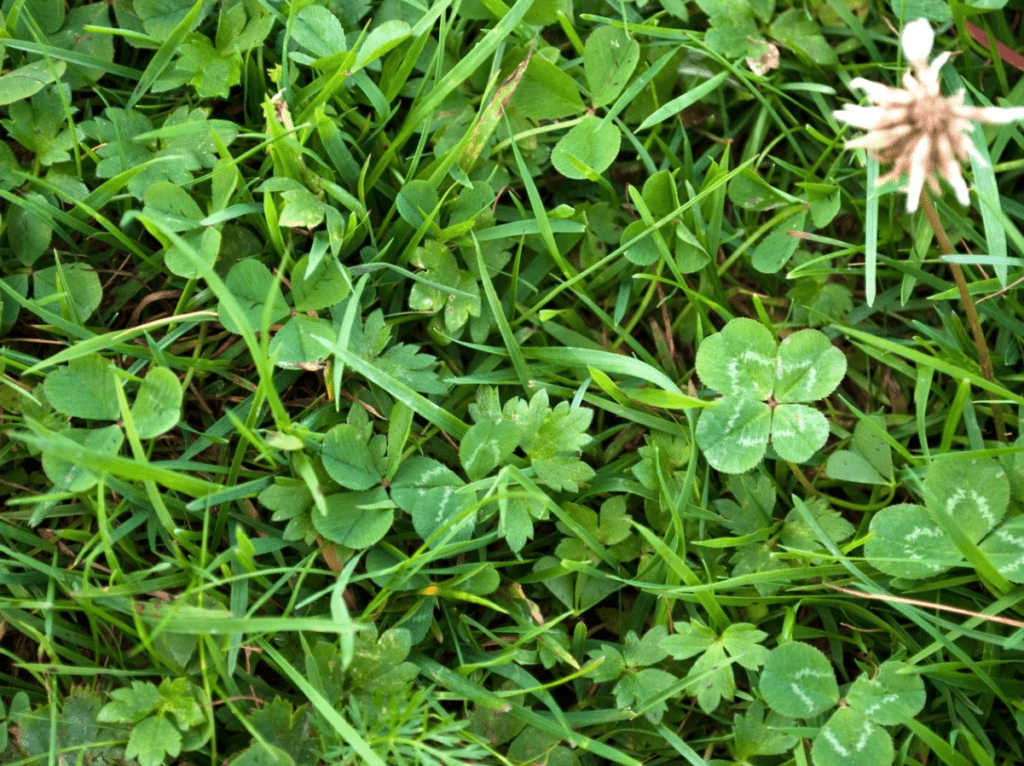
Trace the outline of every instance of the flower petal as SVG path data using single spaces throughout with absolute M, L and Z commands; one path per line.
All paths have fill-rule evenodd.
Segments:
M 937 80 L 939 72 L 941 69 L 950 58 L 952 54 L 949 52 L 944 52 L 937 56 L 931 63 L 928 68 Z
M 865 130 L 870 130 L 878 126 L 880 122 L 884 117 L 884 110 L 879 107 L 870 107 L 847 104 L 841 109 L 833 112 L 834 117 L 838 120 Z
M 846 142 L 846 148 L 883 149 L 895 143 L 906 136 L 912 129 L 911 125 L 902 124 L 889 128 L 873 130 L 860 137 Z
M 901 46 L 908 59 L 912 62 L 927 61 L 934 43 L 934 33 L 929 22 L 922 17 L 911 22 L 905 26 L 901 35 Z
M 931 147 L 931 141 L 929 135 L 923 135 L 915 145 L 909 159 L 908 184 L 906 189 L 907 199 L 907 212 L 912 213 L 917 210 L 924 183 L 929 170 L 927 160 Z
M 1024 107 L 1001 108 L 999 107 L 982 107 L 972 109 L 972 118 L 980 122 L 990 124 L 1006 124 L 1017 120 L 1024 119 Z
M 978 151 L 971 138 L 967 137 L 963 143 L 963 147 L 965 148 L 968 155 L 981 167 L 988 167 L 988 163 L 984 157 Z
M 946 168 L 944 175 L 947 181 L 954 190 L 957 198 L 961 205 L 966 206 L 970 205 L 970 197 L 968 188 L 962 176 L 960 167 L 958 162 L 951 162 Z
M 904 90 L 893 88 L 884 84 L 858 77 L 850 80 L 848 87 L 865 91 L 869 98 L 876 103 L 908 103 L 911 99 L 911 95 Z

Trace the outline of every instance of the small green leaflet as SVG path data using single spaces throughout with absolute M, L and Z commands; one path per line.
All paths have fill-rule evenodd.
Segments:
M 67 65 L 64 60 L 47 59 L 33 62 L 0 76 L 0 105 L 8 105 L 30 97 L 63 75 Z
M 249 720 L 254 729 L 258 730 L 269 746 L 285 752 L 300 766 L 310 766 L 317 761 L 313 729 L 308 705 L 303 705 L 295 710 L 292 704 L 276 696 L 273 701 L 261 708 L 254 708 L 249 715 Z
M 833 452 L 829 457 L 826 470 L 829 476 L 838 480 L 884 485 L 890 485 L 893 480 L 893 466 L 890 446 L 877 432 L 886 430 L 882 417 L 874 416 L 860 419 L 855 427 L 850 449 Z
M 823 498 L 814 498 L 807 501 L 804 505 L 808 514 L 816 521 L 830 541 L 837 544 L 851 537 L 856 529 Z M 798 508 L 794 507 L 787 515 L 784 522 L 781 539 L 782 544 L 789 548 L 802 551 L 825 551 L 824 547 L 817 537 L 815 532 Z
M 556 170 L 567 178 L 578 180 L 595 180 L 611 166 L 618 154 L 621 143 L 621 132 L 615 124 L 593 115 L 588 115 L 557 142 L 551 154 L 551 161 Z
M 1024 517 L 1016 516 L 999 525 L 1009 505 L 1010 484 L 1004 468 L 995 460 L 963 461 L 943 460 L 929 466 L 925 480 L 925 504 L 899 504 L 882 509 L 873 517 L 869 528 L 872 535 L 865 544 L 864 554 L 874 567 L 891 576 L 912 579 L 924 579 L 965 564 L 964 554 L 944 531 L 940 518 L 962 532 L 970 543 L 975 544 L 1002 575 L 1014 583 L 1024 582 Z
M 364 359 L 371 362 L 382 372 L 393 377 L 418 392 L 433 394 L 442 394 L 448 392 L 448 387 L 439 377 L 435 371 L 438 363 L 436 358 L 428 354 L 419 353 L 418 348 L 410 344 L 400 343 L 387 348 L 391 335 L 391 328 L 387 325 L 382 311 L 378 309 L 371 313 L 361 325 L 357 322 L 351 327 L 349 349 Z M 336 331 L 344 314 L 344 303 L 331 311 Z M 351 295 L 346 300 L 351 300 Z
M 761 694 L 772 709 L 785 716 L 793 718 L 810 718 L 827 710 L 839 701 L 839 690 L 833 669 L 824 654 L 808 644 L 793 641 L 782 645 L 770 652 L 765 662 L 760 681 Z
M 639 62 L 640 46 L 625 30 L 604 25 L 595 30 L 587 40 L 584 51 L 584 73 L 590 90 L 593 107 L 603 106 L 612 102 L 621 93 Z
M 148 372 L 139 389 L 130 411 L 131 418 L 138 437 L 144 439 L 154 438 L 163 434 L 170 430 L 178 423 L 181 413 L 182 391 L 178 378 L 172 371 L 164 367 L 155 367 Z
M 269 313 L 268 320 L 270 324 L 275 324 L 288 315 L 289 311 L 279 284 L 266 266 L 253 258 L 248 258 L 237 263 L 232 267 L 225 280 L 225 284 L 236 300 L 250 329 L 256 334 L 261 330 L 265 308 L 268 301 L 272 304 Z M 230 333 L 241 334 L 241 328 L 230 315 L 222 301 L 218 306 L 219 320 Z
M 761 755 L 778 755 L 786 752 L 798 742 L 797 736 L 785 734 L 775 729 L 792 727 L 792 721 L 772 712 L 765 719 L 765 705 L 758 701 L 751 704 L 745 715 L 737 713 L 734 718 L 735 757 L 741 761 L 748 761 L 751 757 Z
M 493 388 L 481 387 L 477 393 L 477 401 L 470 405 L 470 414 L 477 423 L 468 447 L 464 444 L 459 454 L 470 477 L 486 475 L 519 446 L 527 455 L 539 482 L 557 490 L 578 491 L 579 485 L 593 477 L 594 471 L 578 457 L 580 450 L 590 442 L 588 431 L 593 415 L 592 409 L 573 406 L 564 401 L 551 408 L 546 390 L 539 390 L 528 402 L 518 397 L 508 400 L 502 409 Z M 512 429 L 497 427 L 496 423 L 507 423 Z M 484 427 L 489 420 L 495 425 Z M 495 455 L 502 457 L 495 462 Z
M 663 670 L 649 667 L 662 660 L 669 654 L 663 645 L 667 635 L 667 627 L 662 625 L 653 627 L 641 638 L 633 631 L 627 633 L 621 654 L 613 645 L 603 643 L 600 650 L 590 650 L 588 655 L 596 659 L 603 658 L 604 662 L 587 675 L 597 682 L 619 679 L 612 691 L 619 707 L 645 711 L 645 716 L 654 723 L 659 722 L 667 709 L 667 702 L 663 701 L 650 705 L 647 701 L 657 696 L 678 681 L 675 675 Z
M 70 318 L 79 323 L 85 323 L 101 303 L 103 295 L 99 277 L 95 271 L 83 263 L 69 263 L 46 268 L 35 271 L 33 275 L 34 298 L 50 311 Z
M 312 526 L 311 510 L 313 506 L 313 499 L 309 490 L 301 480 L 281 477 L 277 477 L 275 483 L 263 490 L 258 497 L 260 503 L 274 512 L 271 518 L 274 522 L 288 520 L 288 523 L 282 535 L 283 539 L 288 541 L 303 540 L 310 545 L 316 538 L 316 529 Z
M 729 322 L 721 332 L 705 339 L 697 351 L 696 368 L 701 380 L 706 386 L 724 394 L 717 405 L 703 411 L 696 431 L 697 441 L 713 468 L 728 473 L 741 473 L 754 467 L 764 456 L 769 439 L 780 457 L 791 462 L 805 462 L 828 441 L 829 428 L 826 419 L 816 410 L 800 403 L 826 397 L 833 392 L 846 373 L 846 357 L 819 331 L 810 328 L 790 335 L 778 345 L 767 328 L 752 319 L 738 318 Z
M 98 420 L 116 420 L 119 416 L 119 407 L 115 388 L 116 384 L 112 364 L 96 353 L 70 361 L 67 367 L 58 368 L 48 373 L 44 382 L 44 391 L 49 402 L 58 411 L 70 416 Z
M 327 516 L 316 511 L 312 513 L 313 526 L 326 540 L 351 548 L 360 549 L 369 547 L 381 540 L 391 527 L 394 517 L 394 506 L 382 487 L 362 492 L 342 492 L 325 497 Z
M 7 744 L 13 743 L 15 754 L 27 756 L 30 761 L 45 762 L 50 752 L 75 753 L 75 759 L 67 758 L 67 763 L 99 764 L 104 762 L 109 749 L 101 743 L 126 740 L 128 733 L 125 724 L 99 723 L 97 716 L 104 704 L 100 694 L 88 689 L 79 687 L 71 690 L 59 706 L 59 713 L 54 715 L 50 703 L 30 708 L 27 694 L 22 690 L 9 699 L 7 711 L 0 701 L 0 718 L 6 722 L 0 737 L 6 755 L 13 755 Z M 17 736 L 8 737 L 7 726 L 16 727 Z M 57 759 L 57 765 L 64 766 L 64 761 Z M 51 722 L 54 736 L 51 743 Z
M 46 450 L 42 456 L 42 465 L 45 475 L 53 482 L 55 490 L 72 493 L 84 492 L 97 484 L 99 477 L 88 469 L 75 463 L 62 459 L 57 452 Z M 102 455 L 116 455 L 120 449 L 124 439 L 123 431 L 115 424 L 101 428 L 79 429 L 74 428 L 61 431 L 62 435 L 81 445 Z
M 645 717 L 653 723 L 659 722 L 668 709 L 667 701 L 663 700 L 654 704 L 647 702 L 661 695 L 664 691 L 677 683 L 678 679 L 669 672 L 656 668 L 645 668 L 634 673 L 626 674 L 615 686 L 613 692 L 618 706 L 631 712 L 635 710 L 644 710 Z
M 329 431 L 325 436 L 320 458 L 329 476 L 346 488 L 359 491 L 368 490 L 380 483 L 382 476 L 382 467 L 375 458 L 356 426 L 348 424 L 340 424 Z M 377 439 L 383 442 L 383 437 L 378 435 Z
M 470 480 L 475 481 L 486 476 L 512 453 L 518 445 L 518 436 L 514 424 L 505 420 L 490 420 L 478 423 L 472 426 L 463 438 L 459 451 L 461 462 Z
M 250 747 L 242 751 L 233 757 L 227 766 L 296 766 L 294 759 L 286 751 L 269 744 L 263 744 L 258 741 L 254 740 Z
M 847 692 L 847 704 L 856 709 L 869 719 L 879 724 L 888 726 L 900 724 L 912 719 L 923 709 L 926 701 L 925 687 L 920 675 L 905 663 L 892 659 L 881 664 L 872 678 L 862 673 Z
M 457 336 L 471 317 L 481 317 L 480 284 L 470 272 L 459 268 L 457 260 L 450 250 L 437 240 L 426 240 L 425 246 L 416 248 L 410 262 L 422 271 L 422 276 L 432 284 L 417 281 L 410 290 L 409 305 L 411 309 L 442 316 L 444 331 Z
M 837 710 L 816 736 L 812 748 L 812 758 L 816 766 L 849 766 L 853 764 L 870 764 L 874 766 L 887 766 L 892 763 L 894 752 L 892 740 L 888 733 L 872 722 L 862 712 L 850 707 L 845 707 Z
M 137 758 L 141 766 L 162 766 L 168 754 L 173 759 L 180 754 L 182 747 L 182 737 L 180 732 L 166 717 L 159 715 L 146 718 L 134 727 L 128 741 L 125 754 L 129 758 Z
M 28 101 L 17 101 L 9 106 L 10 119 L 0 121 L 10 136 L 30 151 L 34 152 L 42 165 L 50 165 L 71 160 L 70 150 L 74 148 L 78 138 L 83 137 L 76 127 L 73 132 L 67 125 L 62 99 L 57 87 L 49 87 L 37 93 Z M 78 112 L 77 108 L 71 107 L 71 113 Z
M 415 456 L 402 463 L 395 476 L 391 486 L 392 497 L 398 506 L 411 515 L 414 528 L 423 540 L 427 540 L 440 532 L 440 539 L 449 542 L 458 542 L 470 539 L 476 520 L 477 512 L 468 510 L 476 503 L 476 493 L 462 489 L 464 483 L 454 472 L 435 460 L 419 456 Z
M 728 488 L 736 500 L 724 499 L 714 501 L 713 506 L 715 510 L 723 519 L 723 524 L 737 536 L 749 535 L 771 525 L 773 512 L 777 502 L 777 497 L 774 486 L 767 476 L 745 474 L 729 477 L 726 482 Z
M 584 506 L 573 503 L 564 503 L 562 508 L 566 515 L 585 529 L 600 545 L 608 546 L 610 553 L 619 561 L 631 560 L 640 554 L 639 538 L 631 534 L 632 520 L 627 510 L 625 496 L 619 495 L 605 500 L 601 505 L 600 514 Z M 570 528 L 560 522 L 557 527 L 569 536 L 559 542 L 554 555 L 564 560 L 589 561 L 596 563 L 599 559 L 597 553 L 590 549 L 587 542 L 575 536 Z
M 125 753 L 128 758 L 137 758 L 141 766 L 162 766 L 167 754 L 176 757 L 180 752 L 200 749 L 209 739 L 213 730 L 213 720 L 207 696 L 204 691 L 184 678 L 164 680 L 158 687 L 149 682 L 133 681 L 131 687 L 123 687 L 110 693 L 113 700 L 100 710 L 95 720 L 99 722 L 136 724 L 131 731 Z

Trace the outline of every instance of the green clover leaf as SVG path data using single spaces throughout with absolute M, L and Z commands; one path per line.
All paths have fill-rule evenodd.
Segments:
M 924 683 L 919 673 L 914 672 L 911 666 L 896 660 L 889 660 L 880 664 L 873 678 L 864 673 L 858 677 L 847 692 L 847 702 L 850 707 L 858 710 L 868 719 L 884 726 L 902 724 L 912 719 L 924 708 L 926 697 Z
M 1003 576 L 1015 583 L 1024 582 L 1024 517 L 1015 516 L 1000 524 L 1010 501 L 1010 482 L 1001 464 L 993 460 L 936 462 L 929 467 L 925 479 L 925 504 L 899 504 L 882 509 L 872 519 L 869 530 L 873 534 L 864 546 L 865 557 L 879 570 L 892 576 L 910 579 L 923 579 L 966 564 L 973 546 Z M 958 544 L 945 532 L 950 524 L 962 533 L 964 539 Z
M 821 332 L 811 329 L 798 331 L 777 345 L 769 329 L 752 319 L 739 318 L 729 322 L 721 332 L 706 339 L 698 350 L 696 364 L 698 374 L 705 385 L 723 394 L 718 406 L 706 409 L 697 425 L 697 441 L 709 463 L 717 470 L 729 473 L 742 473 L 754 467 L 764 456 L 769 440 L 780 457 L 790 462 L 804 462 L 826 443 L 829 431 L 828 422 L 821 413 L 802 403 L 826 397 L 833 392 L 846 373 L 846 358 Z
M 840 698 L 839 689 L 832 666 L 824 654 L 808 644 L 794 641 L 782 645 L 771 651 L 766 659 L 760 681 L 760 691 L 766 703 L 776 712 L 790 718 L 811 718 L 833 707 Z
M 886 766 L 892 763 L 894 756 L 894 749 L 891 737 L 885 730 L 873 723 L 861 712 L 851 707 L 837 709 L 815 739 L 812 748 L 812 756 L 815 766 L 845 766 L 850 763 L 868 763 Z

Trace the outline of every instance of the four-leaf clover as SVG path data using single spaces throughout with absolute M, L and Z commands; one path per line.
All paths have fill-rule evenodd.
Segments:
M 768 329 L 753 319 L 738 318 L 729 322 L 722 331 L 705 339 L 697 352 L 696 369 L 704 385 L 723 394 L 717 406 L 706 408 L 696 428 L 697 441 L 713 468 L 728 473 L 741 473 L 754 467 L 764 456 L 769 439 L 780 457 L 791 462 L 804 462 L 826 443 L 829 431 L 828 422 L 820 412 L 802 403 L 826 397 L 834 391 L 846 373 L 846 357 L 819 330 L 807 329 L 794 333 L 778 344 Z

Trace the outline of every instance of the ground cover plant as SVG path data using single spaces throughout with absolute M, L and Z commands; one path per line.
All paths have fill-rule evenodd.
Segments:
M 1024 169 L 1022 11 L 1016 0 L 660 0 L 270 0 L 20 1 L 0 8 L 0 761 L 6 764 L 417 765 L 1010 764 L 1023 762 L 1024 442 L 1021 438 L 1024 241 L 1018 182 Z

